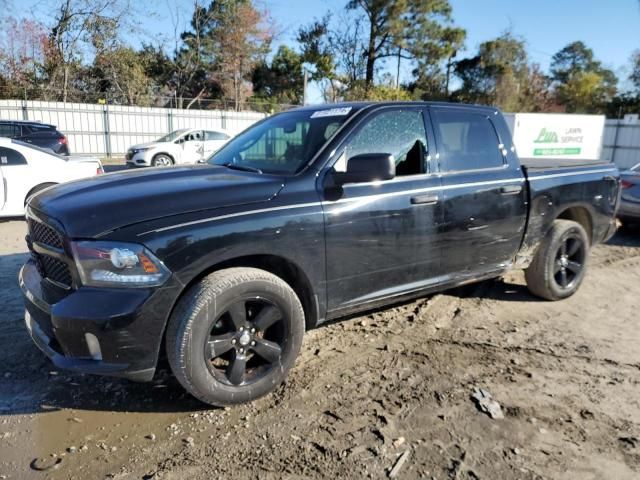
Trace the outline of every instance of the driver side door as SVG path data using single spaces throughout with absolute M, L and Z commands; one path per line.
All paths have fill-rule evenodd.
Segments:
M 343 171 L 349 158 L 364 154 L 392 154 L 396 162 L 396 176 L 393 180 L 365 183 L 344 184 L 335 192 L 324 191 L 325 199 L 323 203 L 325 226 L 328 304 L 329 310 L 337 311 L 355 309 L 360 305 L 396 297 L 409 292 L 421 290 L 439 281 L 441 248 L 440 230 L 443 220 L 440 181 L 429 153 L 434 141 L 428 122 L 428 113 L 421 107 L 393 107 L 380 109 L 369 114 L 336 152 L 333 171 Z

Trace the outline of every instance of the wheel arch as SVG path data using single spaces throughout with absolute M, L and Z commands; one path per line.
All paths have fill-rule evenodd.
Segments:
M 558 219 L 571 220 L 581 225 L 586 230 L 590 245 L 593 240 L 593 217 L 590 211 L 585 206 L 574 205 L 563 210 L 555 217 Z
M 59 184 L 56 182 L 41 182 L 30 189 L 26 195 L 24 199 L 24 206 L 26 206 L 28 201 L 31 196 L 45 189 Z
M 169 318 L 178 302 L 191 287 L 200 280 L 213 272 L 232 267 L 253 267 L 269 272 L 285 281 L 294 291 L 301 301 L 305 315 L 305 326 L 307 330 L 316 326 L 319 318 L 319 308 L 315 293 L 309 278 L 302 268 L 294 262 L 280 255 L 268 254 L 258 254 L 235 257 L 216 263 L 204 269 L 188 282 L 174 301 Z

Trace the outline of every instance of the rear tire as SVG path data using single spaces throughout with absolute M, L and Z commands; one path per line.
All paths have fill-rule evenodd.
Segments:
M 525 274 L 528 289 L 535 295 L 545 299 L 554 301 L 569 297 L 577 291 L 585 275 L 589 245 L 589 240 L 587 234 L 582 226 L 574 221 L 564 220 L 556 220 L 540 245 L 530 266 L 526 269 Z
M 184 388 L 195 397 L 206 403 L 217 406 L 230 405 L 252 401 L 274 390 L 286 377 L 300 350 L 305 326 L 304 312 L 299 299 L 289 285 L 278 277 L 268 272 L 253 268 L 229 268 L 212 273 L 190 288 L 180 300 L 169 321 L 166 337 L 167 356 L 173 373 Z

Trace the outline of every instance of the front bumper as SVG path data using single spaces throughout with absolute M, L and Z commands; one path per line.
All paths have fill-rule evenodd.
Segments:
M 29 261 L 22 268 L 19 275 L 19 282 L 25 301 L 25 323 L 34 342 L 52 361 L 57 367 L 87 373 L 117 376 L 137 381 L 150 381 L 154 374 L 166 319 L 171 308 L 175 287 L 162 287 L 158 289 L 114 288 L 79 288 L 56 302 L 47 302 L 47 293 L 43 288 L 43 281 L 33 262 Z
M 152 155 L 149 155 L 149 151 L 142 151 L 144 152 L 139 152 L 132 155 L 127 152 L 126 161 L 128 166 L 135 167 L 140 167 L 151 166 L 151 161 Z

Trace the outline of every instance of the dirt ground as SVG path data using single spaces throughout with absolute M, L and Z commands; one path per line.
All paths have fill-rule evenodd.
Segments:
M 252 404 L 229 409 L 210 409 L 184 394 L 164 365 L 151 385 L 57 371 L 32 343 L 23 326 L 23 309 L 15 277 L 25 258 L 24 221 L 1 222 L 0 228 L 0 479 L 29 478 L 205 479 L 218 478 L 386 478 L 399 461 L 397 478 L 458 479 L 640 479 L 640 231 L 622 231 L 607 244 L 593 248 L 588 275 L 578 295 L 558 303 L 541 302 L 527 293 L 520 273 L 509 274 L 505 279 L 478 284 L 315 329 L 306 335 L 303 351 L 286 384 L 275 393 Z M 478 410 L 471 397 L 476 387 L 484 388 L 501 404 L 505 419 L 493 419 Z

